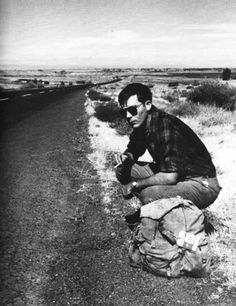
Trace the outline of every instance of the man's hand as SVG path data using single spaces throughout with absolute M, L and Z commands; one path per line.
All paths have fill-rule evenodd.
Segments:
M 115 156 L 116 163 L 115 167 L 116 169 L 119 165 L 120 167 L 124 161 L 128 159 L 128 156 L 123 154 L 118 154 L 116 155 Z
M 125 199 L 129 199 L 133 197 L 133 193 L 132 193 L 135 187 L 135 186 L 134 182 L 131 182 L 127 184 L 122 186 L 122 190 L 123 196 Z

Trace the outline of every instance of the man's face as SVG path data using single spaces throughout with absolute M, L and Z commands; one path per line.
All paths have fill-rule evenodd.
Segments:
M 147 117 L 151 102 L 149 101 L 145 102 L 144 106 L 140 101 L 138 101 L 137 95 L 133 95 L 128 99 L 125 108 L 124 106 L 124 110 L 126 110 L 126 118 L 129 123 L 134 129 L 137 128 L 138 128 L 143 124 Z

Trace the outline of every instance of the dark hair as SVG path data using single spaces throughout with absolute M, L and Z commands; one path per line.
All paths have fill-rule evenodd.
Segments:
M 120 92 L 120 93 L 118 97 L 119 104 L 122 106 L 124 106 L 129 98 L 134 95 L 137 95 L 138 100 L 144 104 L 145 102 L 149 100 L 152 101 L 152 94 L 150 90 L 147 86 L 140 83 L 132 83 L 128 85 Z

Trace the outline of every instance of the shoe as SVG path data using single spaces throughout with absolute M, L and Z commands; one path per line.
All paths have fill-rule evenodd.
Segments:
M 140 209 L 139 209 L 133 214 L 127 215 L 125 216 L 125 220 L 128 224 L 132 224 L 139 223 L 141 222 L 140 213 Z
M 134 195 L 132 194 L 128 194 L 130 195 L 123 195 L 123 197 L 125 200 L 129 200 L 129 199 L 133 198 Z

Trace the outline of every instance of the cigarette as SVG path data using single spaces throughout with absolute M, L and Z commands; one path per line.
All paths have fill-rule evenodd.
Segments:
M 121 162 L 117 164 L 113 167 L 116 168 L 118 167 L 123 164 Z

